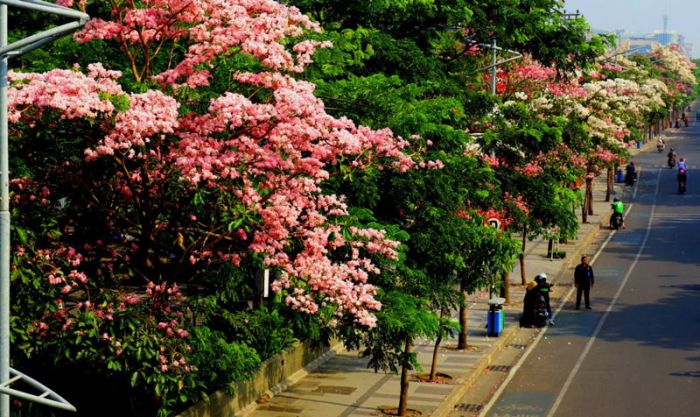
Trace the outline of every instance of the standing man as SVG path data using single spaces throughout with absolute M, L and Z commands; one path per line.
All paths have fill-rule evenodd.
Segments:
M 577 289 L 576 306 L 576 310 L 580 309 L 581 297 L 583 292 L 585 299 L 585 305 L 587 309 L 591 309 L 590 302 L 590 290 L 594 283 L 594 274 L 592 268 L 589 264 L 588 257 L 584 255 L 581 259 L 581 263 L 575 268 L 575 285 Z

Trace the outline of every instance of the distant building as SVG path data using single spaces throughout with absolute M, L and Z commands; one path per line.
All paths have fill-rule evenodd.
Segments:
M 652 46 L 656 44 L 665 46 L 672 45 L 678 45 L 682 53 L 689 57 L 692 57 L 692 44 L 686 42 L 684 35 L 675 31 L 667 30 L 668 22 L 667 17 L 664 17 L 664 29 L 655 31 L 647 34 L 637 34 L 623 29 L 614 31 L 593 31 L 596 33 L 611 33 L 616 35 L 618 44 L 622 43 L 629 44 L 630 48 L 634 49 L 639 53 L 645 54 L 651 52 Z

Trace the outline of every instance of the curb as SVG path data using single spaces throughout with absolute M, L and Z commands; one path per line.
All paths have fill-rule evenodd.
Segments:
M 457 383 L 453 389 L 433 412 L 429 414 L 429 417 L 446 417 L 453 411 L 455 406 L 472 386 L 477 382 L 478 378 L 481 374 L 493 361 L 495 356 L 509 344 L 517 333 L 519 327 L 514 324 L 505 329 L 501 334 L 498 341 L 492 345 L 488 354 L 481 357 L 476 363 L 472 371 L 466 376 L 458 380 Z

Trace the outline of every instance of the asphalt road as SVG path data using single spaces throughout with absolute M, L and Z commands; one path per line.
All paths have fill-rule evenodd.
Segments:
M 670 145 L 689 160 L 688 189 L 685 195 L 678 195 L 675 177 L 676 170 L 665 167 L 665 154 L 645 152 L 635 158 L 642 170 L 634 198 L 626 203 L 631 208 L 626 218 L 627 229 L 614 233 L 593 264 L 596 280 L 591 296 L 592 310 L 574 310 L 572 297 L 560 310 L 554 327 L 548 328 L 486 415 L 490 417 L 695 417 L 700 416 L 700 126 L 690 127 L 671 139 Z

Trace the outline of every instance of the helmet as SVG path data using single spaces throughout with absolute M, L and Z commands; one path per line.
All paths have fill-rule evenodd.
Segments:
M 546 281 L 547 277 L 548 276 L 544 273 L 540 273 L 535 277 L 535 281 Z

